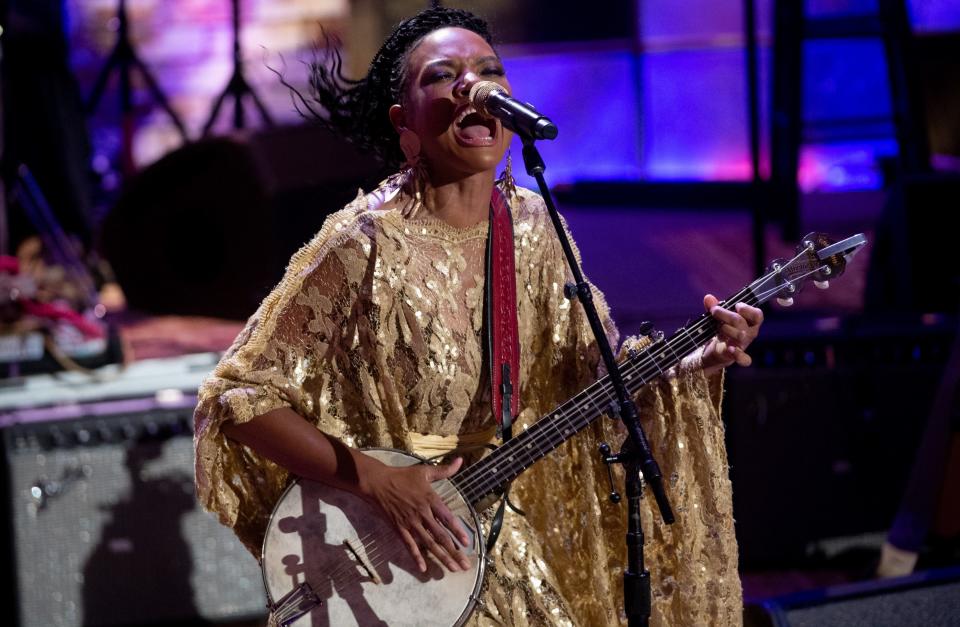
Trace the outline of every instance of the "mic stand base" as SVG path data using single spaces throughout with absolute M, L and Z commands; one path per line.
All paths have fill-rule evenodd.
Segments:
M 643 550 L 645 541 L 640 510 L 640 505 L 643 495 L 643 480 L 637 455 L 630 451 L 631 442 L 628 438 L 619 455 L 611 456 L 609 446 L 605 443 L 600 446 L 600 454 L 609 471 L 610 464 L 620 464 L 624 466 L 626 477 L 626 489 L 628 505 L 627 534 L 626 532 L 627 564 L 623 579 L 624 607 L 629 627 L 648 627 L 652 609 L 652 602 L 650 573 L 645 567 Z M 620 495 L 611 487 L 610 500 L 614 503 L 620 502 Z
M 645 568 L 643 552 L 645 541 L 640 514 L 640 502 L 642 498 L 643 481 L 636 460 L 625 463 L 626 477 L 626 489 L 628 505 L 628 525 L 626 539 L 628 554 L 628 563 L 623 580 L 625 609 L 629 627 L 648 627 L 652 606 L 650 573 Z

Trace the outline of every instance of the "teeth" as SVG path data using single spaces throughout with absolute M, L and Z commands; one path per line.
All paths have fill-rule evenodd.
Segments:
M 478 113 L 476 108 L 471 105 L 466 108 L 457 116 L 456 123 L 458 125 L 469 115 L 473 113 Z

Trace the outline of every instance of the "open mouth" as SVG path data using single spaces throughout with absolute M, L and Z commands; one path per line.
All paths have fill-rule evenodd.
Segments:
M 481 115 L 474 107 L 470 106 L 461 111 L 454 124 L 455 135 L 461 141 L 469 145 L 491 145 L 495 136 L 497 124 L 494 118 Z

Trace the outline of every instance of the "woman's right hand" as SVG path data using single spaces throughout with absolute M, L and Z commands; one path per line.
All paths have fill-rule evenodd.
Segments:
M 444 467 L 427 464 L 404 467 L 391 467 L 320 431 L 289 408 L 276 409 L 243 423 L 226 423 L 221 427 L 227 435 L 286 468 L 294 474 L 352 492 L 377 504 L 396 527 L 422 572 L 427 569 L 421 546 L 452 571 L 470 568 L 470 561 L 454 543 L 451 533 L 465 546 L 469 541 L 465 530 L 443 501 L 432 489 L 431 482 L 450 477 L 458 471 L 462 464 L 460 457 Z
M 443 501 L 432 488 L 431 483 L 454 475 L 462 464 L 462 458 L 457 458 L 451 464 L 439 466 L 424 464 L 402 467 L 395 467 L 382 464 L 371 465 L 366 470 L 361 487 L 363 495 L 377 504 L 397 529 L 412 556 L 422 572 L 426 572 L 427 566 L 421 547 L 431 554 L 451 571 L 467 570 L 470 566 L 469 558 L 453 543 L 452 533 L 463 546 L 470 540 L 461 524 Z

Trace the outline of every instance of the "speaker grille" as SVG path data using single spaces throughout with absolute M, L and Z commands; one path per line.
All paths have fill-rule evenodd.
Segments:
M 914 625 L 928 627 L 954 627 L 960 620 L 960 583 L 953 583 L 861 598 L 844 600 L 817 607 L 799 608 L 788 613 L 789 619 L 788 624 L 792 627 L 904 627 Z
M 923 571 L 907 577 L 866 581 L 799 593 L 768 600 L 756 605 L 747 605 L 745 613 L 745 626 L 750 627 L 949 627 L 957 625 L 960 614 L 960 568 L 953 567 L 936 570 Z
M 123 625 L 194 618 L 223 619 L 264 615 L 265 597 L 258 564 L 230 532 L 199 507 L 194 494 L 191 407 L 176 410 L 80 419 L 67 422 L 22 425 L 5 430 L 4 437 L 9 474 L 18 606 L 22 625 L 66 626 L 79 625 Z

